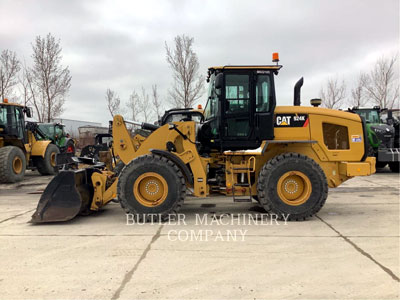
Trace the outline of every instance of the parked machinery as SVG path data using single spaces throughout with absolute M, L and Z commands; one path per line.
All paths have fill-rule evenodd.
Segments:
M 194 121 L 198 122 L 202 121 L 204 117 L 201 109 L 200 108 L 196 110 L 192 108 L 180 109 L 176 108 L 165 111 L 164 115 L 156 122 L 156 126 L 149 124 L 146 126 L 151 128 L 149 129 L 137 128 L 135 129 L 131 128 L 131 136 L 139 135 L 142 137 L 148 137 L 152 132 L 154 130 L 160 126 L 171 122 L 184 121 Z M 98 161 L 100 158 L 100 151 L 108 151 L 112 146 L 112 134 L 110 129 L 110 133 L 106 134 L 97 134 L 95 137 L 95 143 L 92 145 L 88 145 L 83 148 L 81 152 L 80 157 L 92 158 Z M 112 123 L 110 128 L 112 130 Z
M 45 140 L 51 140 L 59 149 L 61 153 L 72 153 L 72 155 L 75 155 L 76 143 L 65 130 L 65 125 L 58 123 L 38 123 L 39 128 L 45 135 Z
M 64 221 L 73 219 L 76 215 L 98 210 L 117 197 L 124 210 L 138 220 L 153 220 L 164 219 L 180 210 L 188 190 L 198 198 L 220 193 L 232 197 L 235 202 L 251 202 L 253 197 L 270 213 L 275 213 L 281 218 L 285 214 L 291 220 L 303 220 L 317 213 L 325 203 L 329 187 L 336 187 L 354 176 L 369 175 L 375 172 L 375 158 L 367 155 L 367 134 L 362 120 L 357 114 L 315 107 L 300 107 L 300 91 L 302 79 L 296 84 L 294 106 L 276 106 L 274 78 L 282 66 L 272 65 L 268 66 L 229 66 L 209 68 L 208 75 L 209 86 L 208 101 L 204 111 L 204 122 L 182 121 L 168 123 L 161 126 L 125 120 L 121 115 L 114 116 L 112 125 L 113 145 L 112 152 L 116 159 L 120 159 L 125 165 L 121 172 L 116 173 L 106 167 L 94 166 L 79 170 L 62 172 L 52 180 L 41 197 L 36 211 L 32 217 L 32 223 Z M 147 137 L 136 135 L 131 137 L 127 124 L 136 124 L 153 132 Z
M 36 123 L 32 122 L 25 122 L 25 115 L 29 118 L 32 114 L 31 108 L 13 103 L 9 103 L 5 98 L 3 103 L 0 103 L 0 182 L 15 182 L 20 181 L 24 178 L 26 167 L 35 167 L 43 175 L 52 175 L 56 174 L 58 170 L 56 166 L 56 156 L 59 152 L 57 145 L 51 144 L 51 140 L 45 140 L 45 135 L 41 132 Z M 44 140 L 38 140 L 35 136 L 39 136 Z
M 367 130 L 369 155 L 376 157 L 376 168 L 383 168 L 388 164 L 392 172 L 399 173 L 400 157 L 398 126 L 398 124 L 391 116 L 387 119 L 392 119 L 392 124 L 385 124 L 381 119 L 381 113 L 389 111 L 386 109 L 382 109 L 378 106 L 371 108 L 366 108 L 354 107 L 348 110 L 359 115 L 365 119 Z M 397 127 L 397 137 L 396 134 L 396 125 Z M 391 115 L 390 111 L 389 115 Z

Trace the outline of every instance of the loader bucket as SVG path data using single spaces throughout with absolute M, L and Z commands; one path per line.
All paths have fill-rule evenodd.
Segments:
M 93 195 L 93 189 L 90 177 L 92 172 L 89 172 L 85 169 L 73 171 L 72 170 L 62 171 L 56 176 L 52 180 L 48 185 L 40 198 L 36 211 L 32 216 L 31 223 L 61 222 L 71 220 L 80 213 L 88 211 Z

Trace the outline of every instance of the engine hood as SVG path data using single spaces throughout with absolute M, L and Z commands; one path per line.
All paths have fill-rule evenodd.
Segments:
M 361 122 L 361 120 L 360 116 L 354 113 L 343 111 L 318 107 L 300 106 L 277 106 L 275 110 L 275 114 L 289 113 L 296 114 L 296 113 L 301 114 L 314 114 L 319 115 L 330 116 L 349 120 Z
M 387 136 L 389 137 L 394 136 L 395 131 L 394 127 L 384 124 L 367 124 L 367 128 L 368 128 L 376 134 Z

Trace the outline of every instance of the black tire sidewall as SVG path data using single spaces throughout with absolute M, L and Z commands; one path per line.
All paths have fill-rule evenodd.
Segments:
M 271 210 L 276 213 L 289 214 L 294 218 L 300 218 L 307 217 L 318 211 L 323 204 L 326 198 L 327 186 L 324 173 L 317 164 L 310 159 L 303 156 L 297 157 L 285 157 L 268 170 L 264 185 L 264 192 L 266 196 L 264 200 L 268 199 L 268 205 Z M 310 197 L 305 203 L 296 206 L 284 203 L 280 198 L 277 191 L 277 185 L 279 180 L 285 173 L 290 171 L 298 171 L 304 174 L 310 181 L 312 189 Z
M 168 211 L 172 212 L 173 208 L 181 197 L 180 178 L 174 168 L 158 158 L 154 158 L 153 156 L 145 156 L 133 161 L 123 168 L 120 176 L 119 195 L 122 196 L 124 203 L 131 212 L 139 214 L 163 214 Z M 133 191 L 134 184 L 138 177 L 147 172 L 151 172 L 156 173 L 162 176 L 166 182 L 168 187 L 168 193 L 166 198 L 161 205 L 153 207 L 147 207 L 138 202 L 135 197 Z
M 54 175 L 58 173 L 58 167 L 53 167 L 51 164 L 51 157 L 52 153 L 56 153 L 56 155 L 60 153 L 59 149 L 56 145 L 52 144 L 48 144 L 44 157 L 45 158 L 39 157 L 35 159 L 38 170 L 41 175 Z
M 119 161 L 118 161 L 114 168 L 114 170 L 113 170 L 116 175 L 119 176 L 119 175 L 122 171 L 125 166 L 125 165 L 121 160 Z
M 53 144 L 49 144 L 46 150 L 45 159 L 45 163 L 47 166 L 48 172 L 50 175 L 54 175 L 58 173 L 59 169 L 57 166 L 57 164 L 54 168 L 51 164 L 51 157 L 52 153 L 55 153 L 56 155 L 56 162 L 57 160 L 57 156 L 60 152 L 58 147 L 57 146 Z
M 6 172 L 4 177 L 2 181 L 7 182 L 17 182 L 23 180 L 25 174 L 26 166 L 26 160 L 25 156 L 23 152 L 20 148 L 12 146 L 8 146 L 10 147 L 3 147 L 4 151 L 8 152 L 5 157 L 5 164 Z M 15 158 L 15 157 L 19 157 L 21 159 L 22 163 L 22 170 L 20 174 L 16 174 L 14 171 L 13 166 L 13 162 Z

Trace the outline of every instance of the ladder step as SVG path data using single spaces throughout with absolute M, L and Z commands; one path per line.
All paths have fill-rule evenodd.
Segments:
M 250 168 L 231 168 L 234 170 L 253 170 Z
M 233 198 L 234 202 L 240 202 L 244 203 L 245 202 L 252 202 L 252 199 L 250 198 Z
M 250 184 L 248 183 L 237 183 L 232 186 L 236 187 L 250 187 Z

